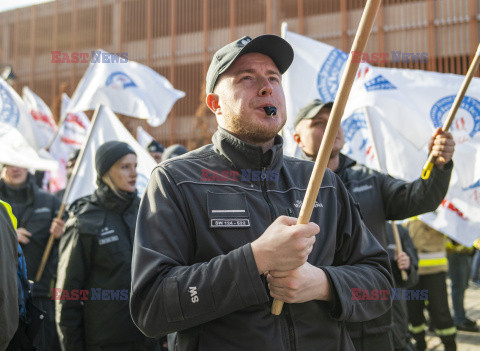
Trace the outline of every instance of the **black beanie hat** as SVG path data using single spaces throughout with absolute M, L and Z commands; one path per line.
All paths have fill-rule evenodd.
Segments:
M 101 178 L 111 167 L 114 163 L 124 156 L 128 154 L 136 154 L 131 146 L 126 143 L 118 141 L 108 141 L 100 146 L 97 151 L 95 157 L 95 165 L 98 177 Z

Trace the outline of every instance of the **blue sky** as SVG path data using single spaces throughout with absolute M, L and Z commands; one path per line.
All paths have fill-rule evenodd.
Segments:
M 0 12 L 17 8 L 22 7 L 29 6 L 35 4 L 52 1 L 54 0 L 1 0 L 0 3 Z

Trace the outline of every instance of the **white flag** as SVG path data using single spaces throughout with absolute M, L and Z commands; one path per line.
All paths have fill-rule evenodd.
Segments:
M 33 118 L 25 104 L 18 94 L 15 91 L 6 81 L 0 78 L 0 122 L 8 124 L 15 128 L 17 128 L 27 141 L 35 150 L 39 150 L 48 144 L 49 140 L 40 133 L 37 128 Z
M 415 70 L 383 68 L 362 64 L 358 72 L 347 103 L 342 123 L 346 142 L 343 152 L 356 160 L 371 167 L 386 171 L 393 176 L 410 181 L 419 178 L 428 155 L 427 144 L 434 130 L 442 125 L 463 81 L 463 76 Z M 461 105 L 451 129 L 456 143 L 454 158 L 455 165 L 449 190 L 445 200 L 436 212 L 421 217 L 426 223 L 463 244 L 470 245 L 480 234 L 480 98 L 480 79 L 474 78 Z M 300 108 L 316 98 L 326 101 L 334 100 L 348 55 L 333 47 L 287 31 L 286 39 L 294 47 L 295 57 L 292 67 L 287 71 L 284 82 L 287 101 L 287 113 L 291 121 Z
M 28 143 L 20 132 L 20 131 L 8 124 L 0 122 L 0 164 L 22 167 L 23 168 L 41 170 L 46 171 L 57 170 L 58 163 L 54 160 L 45 152 L 40 156 L 34 148 Z
M 50 109 L 41 98 L 36 95 L 32 90 L 25 86 L 22 91 L 23 100 L 33 118 L 35 122 L 39 132 L 43 135 L 43 139 L 50 141 L 54 135 L 57 130 L 57 127 Z
M 59 166 L 56 172 L 53 172 L 50 176 L 49 188 L 52 193 L 65 188 L 67 179 L 66 178 L 66 163 L 67 165 L 69 155 L 75 150 L 81 148 L 86 139 L 87 132 L 91 124 L 88 118 L 83 112 L 71 113 L 66 113 L 64 107 L 68 104 L 70 100 L 66 94 L 62 94 L 62 109 L 66 114 L 61 113 L 61 124 L 58 133 L 55 137 L 49 150 L 51 155 L 59 162 Z
M 185 93 L 175 89 L 167 79 L 148 67 L 138 63 L 124 59 L 112 54 L 99 50 L 96 56 L 101 57 L 98 61 L 93 59 L 77 87 L 68 108 L 68 112 L 84 111 L 94 109 L 101 104 L 109 107 L 115 112 L 147 120 L 153 126 L 157 126 L 163 123 L 174 104 L 178 99 L 184 97 Z M 103 62 L 103 57 L 108 57 L 108 62 Z
M 67 204 L 71 204 L 74 201 L 79 198 L 93 193 L 97 187 L 96 182 L 97 176 L 95 168 L 95 154 L 98 148 L 107 141 L 116 140 L 124 142 L 130 145 L 137 155 L 137 174 L 138 172 L 136 187 L 139 195 L 142 195 L 145 190 L 151 173 L 156 164 L 152 157 L 148 153 L 133 137 L 109 108 L 105 106 L 100 106 L 95 113 L 96 117 L 90 128 L 87 141 L 81 151 L 74 171 L 76 174 L 73 180 L 67 199 L 64 199 Z
M 136 138 L 139 144 L 146 149 L 150 143 L 155 139 L 149 134 L 140 126 L 138 126 L 137 129 L 137 133 Z

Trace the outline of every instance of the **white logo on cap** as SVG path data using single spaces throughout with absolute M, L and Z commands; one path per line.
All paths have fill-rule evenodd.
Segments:
M 245 46 L 246 45 L 252 40 L 248 38 L 247 39 L 243 39 L 241 42 L 241 44 Z

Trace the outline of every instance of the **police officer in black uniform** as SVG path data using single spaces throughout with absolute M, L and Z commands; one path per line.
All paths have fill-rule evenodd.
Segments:
M 132 246 L 139 203 L 135 187 L 137 175 L 136 168 L 137 163 L 135 151 L 128 144 L 117 141 L 109 141 L 98 148 L 95 159 L 98 189 L 90 196 L 85 198 L 75 209 L 66 225 L 65 235 L 60 244 L 60 260 L 58 270 L 58 283 L 55 290 L 56 310 L 56 320 L 62 348 L 69 351 L 82 350 L 152 350 L 158 345 L 146 345 L 153 342 L 142 335 L 132 322 L 129 311 L 128 300 L 130 291 Z

